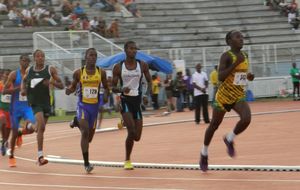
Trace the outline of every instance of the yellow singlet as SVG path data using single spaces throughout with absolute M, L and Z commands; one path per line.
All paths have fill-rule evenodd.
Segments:
M 235 103 L 241 101 L 245 101 L 245 92 L 244 88 L 247 83 L 247 76 L 248 68 L 249 64 L 247 56 L 243 51 L 242 53 L 244 57 L 244 62 L 241 63 L 236 67 L 234 69 L 224 81 L 220 83 L 218 90 L 216 94 L 216 99 L 214 103 L 214 107 L 221 110 L 226 111 L 230 111 L 230 110 L 234 104 Z M 236 62 L 237 58 L 237 56 L 231 51 L 227 51 L 228 55 L 229 54 L 232 59 L 232 64 Z
M 101 82 L 101 70 L 97 67 L 95 70 L 95 74 L 93 75 L 88 75 L 86 71 L 86 67 L 84 67 L 81 71 L 80 84 L 81 100 L 83 103 L 94 104 L 98 103 L 99 91 L 100 86 Z

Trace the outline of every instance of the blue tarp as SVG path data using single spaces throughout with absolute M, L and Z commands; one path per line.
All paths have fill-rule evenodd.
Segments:
M 139 60 L 146 62 L 151 70 L 159 71 L 168 74 L 172 74 L 173 70 L 172 63 L 171 63 L 168 61 L 163 59 L 156 56 L 154 56 L 138 51 L 136 55 L 136 59 Z M 108 57 L 102 58 L 98 58 L 96 65 L 101 67 L 104 68 L 111 69 L 115 64 L 125 60 L 126 59 L 126 55 L 125 52 L 122 52 Z

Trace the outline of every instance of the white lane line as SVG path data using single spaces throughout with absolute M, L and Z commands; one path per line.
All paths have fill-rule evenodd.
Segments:
M 269 182 L 274 183 L 272 182 L 293 183 L 300 183 L 300 179 L 288 179 L 286 180 L 282 179 L 276 180 L 278 179 L 252 179 L 246 178 L 242 179 L 222 178 L 181 178 L 175 177 L 177 178 L 167 177 L 149 177 L 151 176 L 146 177 L 142 177 L 122 176 L 111 176 L 93 175 L 95 174 L 90 175 L 86 174 L 87 175 L 77 174 L 57 173 L 51 173 L 31 172 L 17 171 L 0 169 L 0 172 L 7 173 L 21 174 L 32 175 L 56 176 L 63 177 L 68 177 L 75 178 L 73 177 L 86 178 L 94 178 L 115 179 L 122 179 L 129 180 L 127 179 L 142 180 L 160 180 L 181 181 L 220 181 L 241 182 Z M 204 172 L 203 176 L 207 177 Z
M 57 189 L 64 188 L 69 188 L 86 189 L 102 189 L 119 190 L 182 190 L 180 189 L 174 189 L 156 188 L 143 188 L 125 187 L 117 187 L 99 186 L 84 186 L 66 185 L 59 185 L 41 184 L 37 184 L 13 183 L 0 182 L 0 185 L 15 186 L 20 186 L 25 187 L 23 186 L 32 187 L 42 187 L 59 188 Z

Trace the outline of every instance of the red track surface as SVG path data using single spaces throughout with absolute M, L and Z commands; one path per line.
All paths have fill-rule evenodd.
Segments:
M 293 189 L 298 190 L 300 186 L 300 172 L 264 172 L 242 171 L 210 171 L 203 173 L 199 171 L 147 169 L 136 169 L 132 171 L 126 171 L 121 168 L 96 167 L 92 174 L 85 174 L 83 166 L 51 163 L 45 166 L 40 167 L 34 164 L 37 154 L 36 148 L 35 135 L 29 135 L 24 137 L 24 146 L 16 151 L 16 156 L 27 159 L 17 159 L 17 168 L 8 168 L 8 157 L 0 157 L 0 190 L 16 189 L 41 189 L 45 190 L 60 189 L 147 189 L 155 190 L 160 189 L 219 189 L 226 190 L 241 189 L 245 190 L 262 189 L 278 190 L 287 189 Z M 225 146 L 222 141 L 222 136 L 233 128 L 238 118 L 236 117 L 226 118 L 215 135 L 209 150 L 209 164 L 218 165 L 228 164 L 233 165 L 273 165 L 300 166 L 300 143 L 299 112 L 295 112 L 254 115 L 249 129 L 236 138 L 237 157 L 233 160 L 227 156 Z M 172 124 L 144 128 L 142 140 L 135 144 L 132 156 L 132 162 L 180 164 L 197 164 L 201 147 L 203 142 L 203 134 L 206 128 L 205 124 L 195 125 L 193 121 L 184 123 Z M 80 144 L 80 132 L 76 129 L 69 129 L 67 122 L 57 124 L 48 124 L 45 136 L 45 155 L 55 155 L 75 159 L 81 159 Z M 126 130 L 116 131 L 96 134 L 90 147 L 90 159 L 98 161 L 124 161 L 124 155 Z M 300 102 L 287 101 L 279 102 L 256 102 L 251 104 L 252 113 L 300 109 Z M 159 114 L 145 117 L 144 123 L 149 123 L 193 119 L 193 112 L 186 112 L 182 113 L 175 113 L 161 118 Z M 109 119 L 103 122 L 104 127 L 115 127 L 118 119 Z M 225 116 L 235 115 L 232 111 Z

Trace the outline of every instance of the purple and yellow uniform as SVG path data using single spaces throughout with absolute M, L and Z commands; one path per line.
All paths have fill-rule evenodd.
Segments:
M 96 121 L 98 113 L 99 101 L 99 91 L 101 83 L 101 71 L 99 67 L 96 67 L 95 74 L 91 75 L 88 75 L 86 71 L 86 66 L 81 69 L 79 88 L 79 97 L 77 109 L 77 116 L 78 120 L 84 120 L 88 121 L 88 124 L 89 128 L 95 128 L 96 126 Z
M 247 83 L 247 75 L 249 64 L 248 59 L 246 53 L 242 52 L 244 59 L 245 60 L 236 67 L 234 69 L 229 75 L 226 79 L 226 80 L 220 83 L 218 90 L 216 94 L 216 98 L 214 103 L 214 107 L 222 111 L 227 111 L 229 112 L 236 102 L 245 101 L 245 86 Z M 232 60 L 232 63 L 235 63 L 237 59 L 237 56 L 230 51 L 226 52 L 228 53 Z

